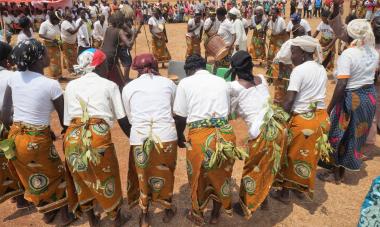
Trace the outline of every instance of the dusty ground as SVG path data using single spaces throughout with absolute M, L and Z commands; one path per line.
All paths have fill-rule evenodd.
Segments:
M 380 157 L 379 141 L 376 145 L 364 148 L 371 159 L 365 162 L 361 171 L 348 174 L 344 183 L 338 186 L 316 180 L 315 201 L 301 201 L 295 198 L 292 204 L 287 206 L 272 199 L 270 201 L 271 207 L 269 211 L 258 210 L 249 222 L 235 215 L 232 219 L 223 214 L 218 225 L 219 226 L 302 226 L 356 226 L 361 204 L 368 190 L 373 178 L 379 175 Z M 184 217 L 185 208 L 190 208 L 189 186 L 187 180 L 185 162 L 185 150 L 180 148 L 178 157 L 174 195 L 174 202 L 178 208 L 178 213 L 172 222 L 168 226 L 179 226 L 183 227 L 192 226 L 190 222 Z M 0 204 L 0 226 L 45 226 L 41 220 L 42 215 L 33 210 L 16 210 L 15 205 L 8 202 Z M 169 41 L 169 49 L 174 59 L 183 60 L 186 48 L 185 39 L 186 28 L 185 24 L 171 24 L 167 26 Z M 126 190 L 126 183 L 129 148 L 128 139 L 116 125 L 112 132 L 118 156 L 124 193 Z M 234 190 L 234 201 L 237 201 L 237 192 L 240 182 L 243 162 L 239 161 L 235 165 L 233 176 L 236 183 Z M 246 136 L 246 125 L 240 120 L 235 120 L 233 124 L 240 145 Z M 150 210 L 155 213 L 151 215 L 152 226 L 165 226 L 161 221 L 163 213 L 159 207 L 153 206 Z M 137 41 L 137 53 L 149 52 L 143 30 Z M 132 215 L 132 220 L 125 226 L 138 226 L 138 218 L 139 210 L 135 208 L 129 211 Z M 75 222 L 72 226 L 88 226 L 87 220 L 83 219 Z M 331 97 L 334 85 L 331 79 L 328 86 L 328 102 Z M 55 133 L 59 132 L 57 117 L 54 115 L 53 126 Z M 320 19 L 311 19 L 311 24 L 314 31 Z M 58 140 L 55 145 L 60 149 L 62 141 Z M 255 72 L 263 73 L 263 69 L 255 68 Z M 105 220 L 103 224 L 108 227 L 109 222 Z M 166 74 L 164 69 L 161 74 Z

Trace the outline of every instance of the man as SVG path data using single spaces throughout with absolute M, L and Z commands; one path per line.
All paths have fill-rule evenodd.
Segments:
M 79 14 L 80 18 L 76 21 L 76 26 L 79 27 L 80 27 L 77 33 L 78 51 L 78 56 L 85 50 L 90 48 L 90 32 L 88 26 L 91 22 L 88 21 L 86 17 L 86 12 L 83 8 L 79 10 Z
M 273 7 L 271 11 L 272 17 L 268 24 L 268 28 L 271 32 L 271 34 L 269 44 L 268 57 L 267 62 L 268 60 L 268 67 L 272 62 L 272 61 L 276 54 L 279 50 L 284 42 L 289 38 L 288 34 L 286 32 L 286 27 L 285 20 L 281 17 L 279 16 L 279 12 L 278 8 Z
M 176 208 L 172 202 L 174 183 L 174 173 L 176 165 L 177 155 L 177 134 L 175 124 L 172 113 L 172 105 L 174 101 L 176 86 L 171 80 L 159 75 L 157 62 L 152 54 L 142 54 L 135 57 L 133 65 L 133 69 L 138 71 L 138 78 L 133 80 L 124 87 L 122 97 L 126 113 L 131 122 L 132 126 L 130 140 L 131 148 L 129 158 L 128 185 L 127 189 L 129 206 L 140 204 L 141 212 L 140 220 L 141 226 L 149 226 L 149 204 L 153 202 L 159 203 L 165 207 L 165 215 L 163 219 L 164 224 L 170 222 L 176 212 Z
M 291 19 L 288 24 L 286 30 L 290 38 L 290 34 L 293 29 L 293 27 L 297 25 L 301 25 L 305 30 L 307 34 L 307 35 L 311 36 L 311 28 L 309 24 L 305 19 L 301 19 L 301 16 L 296 13 L 295 12 L 292 16 L 291 14 Z
M 238 51 L 241 50 L 246 51 L 247 49 L 247 37 L 245 32 L 244 25 L 241 19 L 241 14 L 239 10 L 235 7 L 234 7 L 228 12 L 230 20 L 233 24 L 236 34 L 236 38 L 234 44 L 234 49 L 232 54 L 234 54 Z
M 219 7 L 216 12 L 217 18 L 220 22 L 221 23 L 218 30 L 217 34 L 224 40 L 225 44 L 229 47 L 229 51 L 228 55 L 224 58 L 220 60 L 215 62 L 215 70 L 219 67 L 224 67 L 228 68 L 230 64 L 229 60 L 233 51 L 234 51 L 234 45 L 236 38 L 236 33 L 235 28 L 232 22 L 226 18 L 227 12 L 225 8 L 223 7 Z
M 81 77 L 68 83 L 65 93 L 64 118 L 64 123 L 68 128 L 64 140 L 64 145 L 67 173 L 67 189 L 69 205 L 70 210 L 77 215 L 82 213 L 86 214 L 91 226 L 99 226 L 101 217 L 94 214 L 94 205 L 100 205 L 113 222 L 114 226 L 121 226 L 129 220 L 121 211 L 122 200 L 123 202 L 121 183 L 118 162 L 111 136 L 111 128 L 115 120 L 118 120 L 120 127 L 128 136 L 130 127 L 124 111 L 120 92 L 118 86 L 113 82 L 102 77 L 108 72 L 106 56 L 102 51 L 92 48 L 84 51 L 79 55 L 78 60 L 79 64 L 75 66 L 77 72 Z
M 265 46 L 266 42 L 266 35 L 268 20 L 266 16 L 264 14 L 264 9 L 262 6 L 258 6 L 255 8 L 255 12 L 252 17 L 251 22 L 250 29 L 254 30 L 253 31 L 250 48 L 250 53 L 252 57 L 252 60 L 256 61 L 255 60 L 260 62 L 260 66 L 266 59 L 266 50 Z
M 321 48 L 317 40 L 309 36 L 301 36 L 291 40 L 291 58 L 292 62 L 295 67 L 291 74 L 288 89 L 282 105 L 285 111 L 292 116 L 289 125 L 290 142 L 287 154 L 288 161 L 283 165 L 278 177 L 278 186 L 282 186 L 282 190 L 272 194 L 274 198 L 286 204 L 290 204 L 290 190 L 294 191 L 298 197 L 302 198 L 304 193 L 308 198 L 313 199 L 314 192 L 317 163 L 320 157 L 325 157 L 329 152 L 322 148 L 327 146 L 328 142 L 325 138 L 329 128 L 329 120 L 324 101 L 326 96 L 327 76 L 326 70 L 321 64 L 322 57 Z M 316 62 L 313 56 L 317 57 Z
M 210 8 L 209 11 L 209 17 L 205 20 L 204 27 L 204 40 L 203 40 L 205 48 L 205 57 L 207 63 L 208 52 L 206 47 L 209 39 L 209 38 L 216 34 L 217 34 L 220 25 L 220 21 L 216 19 L 216 13 L 214 8 Z
M 203 212 L 206 207 L 209 200 L 213 200 L 213 208 L 210 221 L 211 224 L 217 224 L 220 213 L 220 208 L 223 207 L 228 214 L 232 215 L 231 202 L 232 196 L 230 187 L 231 181 L 231 175 L 234 162 L 234 157 L 230 157 L 225 160 L 220 160 L 219 152 L 224 152 L 224 147 L 229 147 L 230 151 L 235 151 L 235 136 L 232 127 L 228 124 L 229 104 L 229 89 L 227 83 L 221 78 L 215 76 L 205 70 L 206 66 L 205 60 L 198 55 L 192 55 L 186 59 L 185 66 L 185 70 L 188 77 L 181 80 L 177 88 L 173 111 L 176 116 L 177 121 L 181 123 L 177 129 L 177 134 L 182 135 L 187 121 L 189 132 L 189 136 L 186 155 L 188 176 L 191 189 L 192 208 L 187 215 L 188 219 L 198 225 L 202 225 L 204 222 Z M 184 138 L 179 137 L 179 145 L 184 146 Z M 216 148 L 219 153 L 215 153 Z
M 190 19 L 187 26 L 187 32 L 186 36 L 187 50 L 186 57 L 190 56 L 191 55 L 196 54 L 200 55 L 201 53 L 201 49 L 200 45 L 202 38 L 203 29 L 204 21 L 202 20 L 202 16 L 201 12 L 196 12 L 194 16 L 194 18 Z
M 100 48 L 102 44 L 107 26 L 107 25 L 105 22 L 105 17 L 104 15 L 100 15 L 98 20 L 94 23 L 94 29 L 92 34 L 93 40 L 93 47 L 96 48 Z

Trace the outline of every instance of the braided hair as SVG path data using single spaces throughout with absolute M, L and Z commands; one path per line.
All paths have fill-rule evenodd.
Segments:
M 231 67 L 225 78 L 231 75 L 233 81 L 234 80 L 235 80 L 237 74 L 240 80 L 241 79 L 254 83 L 254 78 L 252 72 L 253 66 L 252 58 L 250 54 L 246 51 L 237 51 L 231 58 Z

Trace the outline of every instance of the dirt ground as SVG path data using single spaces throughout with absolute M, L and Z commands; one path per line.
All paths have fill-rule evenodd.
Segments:
M 223 213 L 217 226 L 283 226 L 338 226 L 345 227 L 357 225 L 360 207 L 374 177 L 379 176 L 380 156 L 380 137 L 375 146 L 366 146 L 365 151 L 369 158 L 363 165 L 361 171 L 348 173 L 343 185 L 338 185 L 316 181 L 315 197 L 313 201 L 301 201 L 294 197 L 291 205 L 285 205 L 270 198 L 270 209 L 266 211 L 258 210 L 249 221 L 235 215 L 231 219 Z M 179 149 L 178 155 L 174 193 L 174 203 L 178 208 L 178 213 L 168 226 L 177 227 L 175 226 L 187 227 L 192 225 L 184 216 L 185 209 L 190 208 L 190 192 L 186 174 L 185 149 Z M 47 226 L 41 221 L 42 215 L 33 210 L 16 210 L 16 206 L 8 201 L 0 205 L 0 226 Z M 124 193 L 126 192 L 129 146 L 128 139 L 116 124 L 112 131 L 113 137 L 118 157 Z M 174 60 L 184 60 L 186 48 L 185 36 L 186 24 L 167 24 L 169 42 L 168 46 Z M 237 201 L 243 163 L 239 161 L 234 165 L 233 178 L 236 183 L 234 187 L 234 201 Z M 240 145 L 246 137 L 247 130 L 243 121 L 237 120 L 232 122 Z M 161 208 L 153 205 L 151 209 L 152 213 L 151 218 L 152 226 L 166 226 L 161 222 L 163 213 Z M 149 52 L 148 46 L 143 29 L 137 41 L 137 53 Z M 125 226 L 138 226 L 139 211 L 137 207 L 131 210 L 124 206 L 125 211 L 131 214 L 132 218 Z M 53 128 L 57 135 L 60 131 L 57 116 L 53 114 Z M 328 85 L 328 96 L 326 102 L 330 100 L 334 87 L 334 83 L 331 78 Z M 71 226 L 89 226 L 84 217 L 74 222 Z M 310 22 L 314 32 L 320 20 L 311 18 Z M 55 142 L 62 156 L 62 138 Z M 264 73 L 263 68 L 255 68 L 254 73 Z M 109 226 L 109 221 L 104 217 L 103 226 Z M 166 70 L 161 70 L 162 75 L 166 75 Z M 145 26 L 147 34 L 150 40 L 147 26 Z M 134 49 L 131 54 L 136 54 Z M 209 217 L 208 211 L 205 217 Z M 57 225 L 60 220 L 56 220 Z

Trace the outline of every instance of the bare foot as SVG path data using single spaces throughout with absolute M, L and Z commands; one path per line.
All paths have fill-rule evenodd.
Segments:
M 165 214 L 162 221 L 164 222 L 162 223 L 169 223 L 175 215 L 177 211 L 177 209 L 174 205 L 171 209 L 165 209 Z
M 68 206 L 67 205 L 63 207 L 62 206 L 59 211 L 61 222 L 58 226 L 67 226 L 76 220 L 76 219 L 73 213 L 69 212 Z
M 319 173 L 317 175 L 318 179 L 320 179 L 322 181 L 327 182 L 334 183 L 338 185 L 341 183 L 341 179 L 339 179 L 339 177 L 337 175 L 330 171 L 325 171 L 327 172 Z
M 127 223 L 131 218 L 131 216 L 127 214 L 124 214 L 121 210 L 121 208 L 118 212 L 118 213 L 115 220 L 114 221 L 114 227 L 120 227 Z
M 214 201 L 213 204 L 213 209 L 211 214 L 211 218 L 209 223 L 213 225 L 217 224 L 220 216 L 220 209 L 222 204 L 218 202 Z
M 140 227 L 148 227 L 150 226 L 149 221 L 149 217 L 148 213 L 141 213 L 140 218 Z
M 202 226 L 204 224 L 204 220 L 203 217 L 197 216 L 194 214 L 193 213 L 191 210 L 187 209 L 186 212 L 186 218 L 190 221 L 197 226 Z

